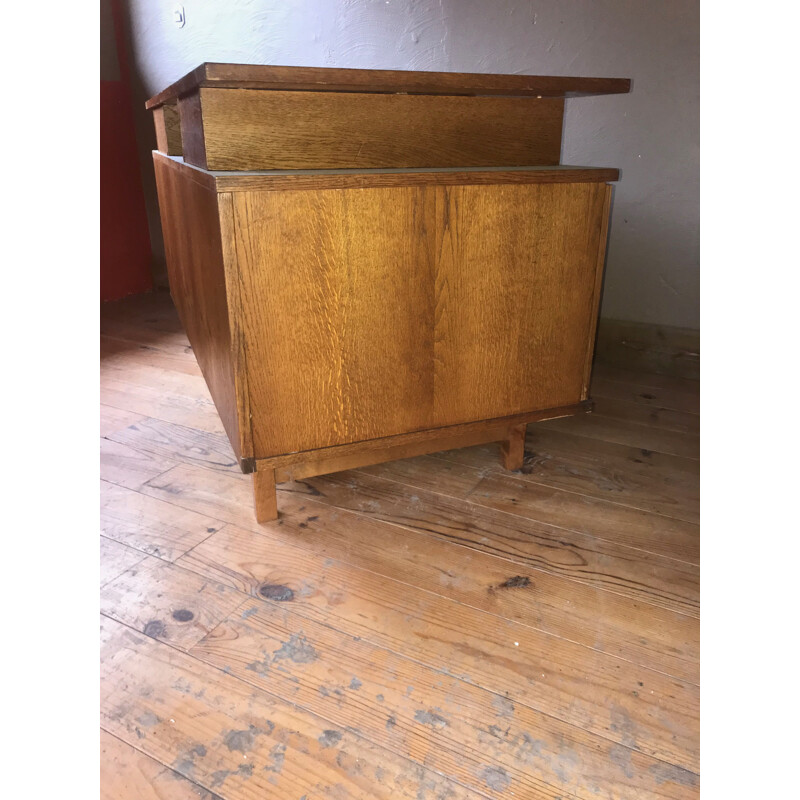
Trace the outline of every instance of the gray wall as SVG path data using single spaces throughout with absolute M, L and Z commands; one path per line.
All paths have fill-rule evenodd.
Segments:
M 603 317 L 699 329 L 699 3 L 689 0 L 397 0 L 185 0 L 186 26 L 178 29 L 172 18 L 174 3 L 163 0 L 128 0 L 132 61 L 137 80 L 138 123 L 152 221 L 156 220 L 148 147 L 155 141 L 141 106 L 144 100 L 204 61 L 340 67 L 628 77 L 635 81 L 631 95 L 575 99 L 567 102 L 563 163 L 620 167 L 623 175 L 615 193 L 602 312 Z

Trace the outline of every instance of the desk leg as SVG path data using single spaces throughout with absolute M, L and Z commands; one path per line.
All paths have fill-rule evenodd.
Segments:
M 501 448 L 503 463 L 506 470 L 517 471 L 521 469 L 523 465 L 524 453 L 524 447 L 527 424 L 520 424 L 509 428 L 508 434 L 508 438 L 502 441 Z
M 253 481 L 256 517 L 258 523 L 271 521 L 278 518 L 275 476 L 274 468 L 253 472 Z

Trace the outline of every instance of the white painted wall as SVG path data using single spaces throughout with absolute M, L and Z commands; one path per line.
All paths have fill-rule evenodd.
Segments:
M 366 68 L 571 75 L 633 78 L 634 86 L 630 95 L 575 99 L 567 102 L 563 163 L 620 167 L 623 175 L 615 193 L 602 313 L 604 317 L 699 329 L 699 2 L 691 0 L 311 0 L 184 0 L 186 25 L 178 29 L 171 17 L 176 4 L 166 0 L 129 0 L 133 64 L 138 73 L 137 100 L 144 100 L 204 61 Z M 151 124 L 141 111 L 141 131 Z

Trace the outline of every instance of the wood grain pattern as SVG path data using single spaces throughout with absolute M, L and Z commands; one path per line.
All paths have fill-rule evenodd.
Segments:
M 522 471 L 522 477 L 540 483 L 577 490 L 581 486 L 587 495 L 609 499 L 656 513 L 692 522 L 699 522 L 699 462 L 694 459 L 680 457 L 648 449 L 579 437 L 569 434 L 543 429 L 528 432 L 526 443 L 526 462 Z M 455 458 L 455 450 L 444 456 Z M 624 475 L 619 470 L 624 465 Z
M 680 391 L 697 397 L 699 384 L 697 380 L 686 378 L 633 370 L 600 362 L 596 367 L 597 375 L 604 380 L 625 383 L 640 386 L 657 387 L 662 389 Z
M 410 195 L 433 190 L 390 189 L 382 190 L 234 194 L 236 241 L 243 293 L 249 297 L 250 315 L 244 320 L 255 455 L 260 458 L 435 427 L 431 414 L 434 375 L 432 370 L 433 298 L 430 288 L 430 240 L 421 234 L 423 209 L 413 207 Z
M 191 427 L 204 432 L 225 434 L 225 429 L 206 387 L 202 396 L 198 397 L 182 392 L 183 382 L 179 383 L 171 392 L 153 382 L 148 385 L 138 380 L 131 381 L 125 380 L 126 374 L 106 374 L 103 378 L 101 389 L 101 402 L 112 407 L 134 411 L 144 416 Z
M 194 573 L 180 574 L 180 581 L 175 579 L 175 568 L 157 558 L 146 556 L 144 560 L 103 587 L 100 596 L 100 612 L 149 636 L 181 649 L 188 649 L 240 606 L 245 598 L 223 583 L 204 580 Z
M 591 315 L 605 185 L 557 185 L 428 187 L 316 192 L 238 193 L 233 195 L 241 290 L 249 299 L 250 314 L 244 321 L 255 458 L 568 405 L 580 401 L 588 331 L 583 322 Z M 280 268 L 263 269 L 263 264 L 281 264 Z
M 192 654 L 260 688 L 278 691 L 303 707 L 342 725 L 346 721 L 378 744 L 399 754 L 410 753 L 433 769 L 491 797 L 520 797 L 550 800 L 557 797 L 592 797 L 601 786 L 605 797 L 671 798 L 692 797 L 696 776 L 683 772 L 684 786 L 672 779 L 654 788 L 652 777 L 662 763 L 611 743 L 497 695 L 409 661 L 396 654 L 285 609 L 286 605 L 253 599 L 243 610 L 246 618 L 227 621 L 192 649 Z M 305 647 L 313 650 L 315 657 L 298 663 L 279 658 L 288 643 L 298 640 L 298 629 Z M 486 709 L 490 707 L 495 724 L 488 724 Z
M 101 439 L 100 448 L 100 473 L 102 478 L 108 482 L 132 489 L 137 489 L 149 479 L 170 469 L 175 463 L 166 459 L 151 456 L 128 446 L 105 439 Z
M 253 496 L 252 477 L 239 472 L 227 474 L 217 473 L 186 465 L 182 465 L 165 474 L 158 480 L 144 485 L 141 489 L 142 494 L 165 501 L 206 516 L 212 517 L 216 516 L 251 530 L 260 529 L 253 513 Z
M 642 511 L 619 502 L 610 502 L 567 490 L 562 490 L 498 472 L 482 473 L 476 468 L 474 474 L 480 479 L 468 495 L 470 501 L 520 516 L 553 524 L 559 527 L 582 532 L 627 546 L 699 565 L 699 527 L 694 523 Z
M 100 583 L 101 587 L 118 577 L 124 572 L 139 563 L 145 558 L 145 554 L 108 538 L 100 537 Z
M 404 489 L 386 482 L 343 473 L 281 488 L 282 517 L 278 525 L 248 526 L 270 541 L 263 544 L 270 551 L 281 541 L 420 588 L 616 656 L 697 683 L 699 654 L 696 615 L 699 592 L 698 569 L 547 525 L 448 500 L 429 492 Z M 196 486 L 201 476 L 192 470 L 178 469 L 164 481 L 172 489 L 179 488 L 178 503 L 187 504 L 201 495 Z M 229 477 L 215 478 L 208 489 L 227 498 L 239 496 L 242 487 Z M 191 552 L 181 563 L 191 565 L 194 556 Z M 491 548 L 485 542 L 487 531 L 493 534 Z
M 168 380 L 175 372 L 202 378 L 202 372 L 191 354 L 191 347 L 187 346 L 186 351 L 179 354 L 145 346 L 137 346 L 133 343 L 119 338 L 100 334 L 100 366 L 101 372 L 111 369 L 124 369 L 126 375 L 120 376 L 127 380 L 137 367 L 164 369 L 169 375 L 165 376 Z
M 548 421 L 542 428 L 577 435 L 587 436 L 609 442 L 642 447 L 646 449 L 693 459 L 700 459 L 700 446 L 699 433 L 680 432 L 675 430 L 665 430 L 655 426 L 647 426 L 646 430 L 641 430 L 642 424 L 623 420 L 610 419 L 603 415 L 591 415 L 591 421 L 587 415 L 581 415 L 586 418 L 581 420 Z
M 238 377 L 234 369 L 220 225 L 220 208 L 215 193 L 204 188 L 194 181 L 182 179 L 173 161 L 154 152 L 154 159 L 171 292 L 231 444 L 238 458 L 250 457 L 249 428 L 239 420 L 237 381 Z
M 647 374 L 635 383 L 623 380 L 619 381 L 599 376 L 592 379 L 592 395 L 618 400 L 622 400 L 655 409 L 665 408 L 698 415 L 700 408 L 700 399 L 697 391 L 685 388 L 679 385 L 658 386 L 653 379 L 660 377 Z M 596 372 L 601 365 L 596 365 Z
M 112 435 L 116 432 L 123 429 L 136 422 L 145 418 L 142 415 L 137 413 L 118 409 L 113 407 L 101 404 L 100 409 L 100 433 L 101 437 L 106 437 Z
M 137 327 L 125 320 L 110 320 L 101 318 L 101 330 L 104 341 L 114 340 L 127 345 L 137 344 L 140 349 L 152 349 L 168 355 L 179 357 L 193 357 L 191 346 L 186 335 L 182 330 L 178 333 L 167 333 L 160 331 Z
M 182 563 L 211 580 L 225 582 L 256 595 L 264 584 L 287 586 L 293 590 L 292 609 L 319 622 L 339 628 L 430 666 L 446 665 L 449 674 L 500 694 L 513 685 L 516 702 L 612 741 L 695 771 L 699 763 L 696 743 L 700 695 L 696 686 L 594 651 L 589 658 L 583 646 L 434 594 L 417 590 L 419 600 L 412 615 L 407 612 L 409 585 L 331 560 L 314 581 L 307 581 L 307 550 L 282 542 L 266 549 L 247 532 L 228 526 L 192 551 Z
M 657 373 L 697 381 L 700 377 L 700 330 L 669 326 L 605 319 L 601 322 L 598 336 L 597 361 L 619 367 L 631 369 L 641 373 Z
M 523 480 L 625 505 L 687 522 L 699 523 L 699 463 L 695 460 L 570 434 L 530 427 L 527 434 L 525 462 L 518 476 Z M 431 457 L 485 469 L 486 459 L 494 456 L 495 452 L 489 445 L 437 453 Z
M 444 460 L 437 454 L 381 464 L 359 469 L 358 473 L 379 477 L 422 490 L 435 487 L 437 493 L 489 507 L 570 530 L 582 532 L 617 543 L 692 563 L 699 563 L 698 524 L 634 507 L 639 498 L 616 462 L 617 492 L 602 498 L 586 493 L 586 469 L 566 451 L 560 463 L 563 481 L 558 487 L 539 476 L 534 481 L 521 472 L 511 475 L 495 468 L 496 455 L 492 448 L 482 448 L 480 453 L 464 451 L 460 460 Z M 671 499 L 678 508 L 685 503 L 685 480 L 680 480 L 677 493 L 662 480 L 662 498 Z M 571 472 L 573 481 L 566 480 Z M 560 453 L 556 445 L 552 452 Z
M 221 193 L 217 195 L 220 212 L 220 223 L 227 294 L 231 365 L 235 376 L 234 392 L 241 442 L 241 449 L 235 452 L 241 456 L 242 468 L 245 469 L 245 458 L 252 465 L 251 459 L 255 456 L 253 440 L 253 417 L 250 399 L 251 392 L 249 381 L 247 342 L 245 332 L 250 315 L 249 298 L 243 294 L 243 284 L 236 246 L 236 225 L 233 200 L 230 193 Z
M 172 504 L 155 499 L 105 481 L 101 481 L 100 492 L 100 528 L 103 536 L 125 544 L 142 552 L 172 562 L 220 528 L 223 523 Z
M 400 486 L 381 480 L 351 473 L 343 473 L 307 480 L 281 489 L 281 501 L 284 509 L 294 508 L 286 495 L 292 492 L 307 500 L 323 502 L 336 508 L 353 511 L 412 530 L 451 540 L 461 546 L 486 552 L 485 531 L 490 530 L 495 533 L 492 552 L 524 568 L 539 570 L 621 595 L 635 601 L 655 605 L 687 616 L 697 616 L 699 605 L 699 570 L 696 566 L 645 551 L 636 551 L 612 541 L 598 539 L 576 530 L 548 525 L 537 519 L 527 520 L 510 512 L 481 507 L 480 499 L 456 502 L 430 490 Z M 565 637 L 591 644 L 589 640 L 573 635 Z M 151 485 L 156 485 L 168 477 L 155 478 Z
M 187 359 L 180 359 L 177 366 L 167 361 L 171 356 L 161 353 L 147 359 L 125 359 L 125 369 L 120 369 L 120 360 L 116 357 L 104 357 L 101 362 L 101 374 L 110 373 L 111 377 L 145 387 L 159 385 L 165 393 L 185 392 L 199 399 L 209 397 L 207 384 L 196 364 L 187 363 Z M 107 352 L 107 347 L 102 348 Z
M 436 239 L 434 285 L 435 306 L 434 335 L 434 417 L 440 425 L 495 416 L 500 407 L 509 415 L 538 407 L 558 407 L 581 399 L 581 374 L 588 341 L 584 322 L 593 311 L 593 290 L 601 232 L 602 208 L 607 187 L 595 184 L 438 188 Z
M 429 94 L 568 97 L 585 95 L 626 93 L 630 91 L 631 80 L 613 78 L 545 76 L 419 71 L 376 70 L 215 63 L 205 62 L 146 102 L 146 108 L 152 108 L 203 86 L 240 87 L 280 90 L 351 92 L 355 91 Z
M 653 428 L 663 431 L 673 431 L 684 434 L 699 435 L 700 431 L 700 419 L 698 414 L 639 403 L 631 399 L 623 399 L 601 396 L 595 396 L 594 412 L 596 416 L 610 420 Z
M 185 463 L 201 464 L 205 467 L 225 471 L 240 472 L 240 466 L 225 433 L 212 433 L 172 422 L 166 422 L 160 419 L 139 416 L 135 423 L 116 431 L 108 436 L 112 441 L 130 445 L 145 453 L 172 459 Z
M 532 482 L 519 475 L 510 475 L 502 471 L 487 470 L 486 463 L 493 463 L 497 457 L 489 455 L 483 466 L 460 465 L 428 457 L 412 458 L 359 469 L 357 482 L 366 492 L 364 503 L 370 503 L 368 476 L 379 476 L 395 483 L 394 492 L 408 503 L 422 491 L 435 489 L 437 494 L 500 510 L 526 519 L 540 521 L 553 526 L 553 545 L 565 541 L 559 529 L 579 532 L 626 546 L 694 564 L 699 564 L 699 537 L 697 524 L 646 512 L 626 505 L 624 495 L 612 502 Z M 124 442 L 135 449 L 165 457 L 171 460 L 239 475 L 240 471 L 230 451 L 228 466 L 221 464 L 216 448 L 221 437 L 196 431 L 190 439 L 182 426 L 158 423 L 157 443 L 153 443 L 149 425 L 138 424 L 125 431 Z M 323 474 L 344 465 L 337 459 L 319 472 Z M 579 474 L 577 464 L 568 468 Z M 449 508 L 448 513 L 454 513 L 458 506 Z
M 598 539 L 583 531 L 552 524 L 480 506 L 481 494 L 473 504 L 455 501 L 425 488 L 398 486 L 391 483 L 346 473 L 280 487 L 280 508 L 284 516 L 305 512 L 338 537 L 340 524 L 352 526 L 351 538 L 343 537 L 361 564 L 370 548 L 369 539 L 386 537 L 385 550 L 392 553 L 391 534 L 364 525 L 366 544 L 361 545 L 361 526 L 345 515 L 345 522 L 337 523 L 340 514 L 331 515 L 315 506 L 319 502 L 343 510 L 357 512 L 410 530 L 447 539 L 462 546 L 503 557 L 519 568 L 539 570 L 682 614 L 696 616 L 699 603 L 699 582 L 697 566 L 635 549 L 609 539 Z M 142 491 L 154 497 L 169 498 L 181 507 L 202 509 L 204 513 L 226 519 L 252 531 L 264 532 L 249 512 L 249 487 L 245 476 L 209 475 L 197 468 L 179 467 L 148 483 Z M 296 532 L 299 543 L 312 542 L 316 537 L 307 518 L 302 525 L 282 517 L 278 524 Z M 593 640 L 574 635 L 568 637 L 589 645 Z M 493 545 L 487 544 L 487 531 L 494 532 Z M 685 649 L 673 642 L 674 653 Z M 450 584 L 445 578 L 442 587 Z
M 554 165 L 560 162 L 564 101 L 560 99 L 438 96 L 423 95 L 272 91 L 202 88 L 194 95 L 180 99 L 183 152 L 186 162 L 211 170 L 243 170 L 408 167 L 462 167 Z
M 101 800 L 176 800 L 218 800 L 218 798 L 159 762 L 105 731 L 100 731 L 100 766 Z

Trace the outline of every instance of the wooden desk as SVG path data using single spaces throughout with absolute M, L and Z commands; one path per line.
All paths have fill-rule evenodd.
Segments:
M 258 521 L 277 518 L 275 483 L 436 451 L 501 440 L 505 467 L 521 468 L 526 423 L 590 410 L 588 390 L 602 277 L 614 169 L 559 166 L 565 97 L 629 91 L 628 80 L 400 72 L 205 64 L 152 99 L 159 148 L 154 157 L 171 292 L 241 468 L 253 473 Z

